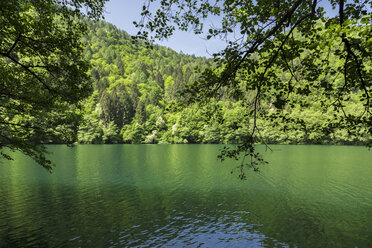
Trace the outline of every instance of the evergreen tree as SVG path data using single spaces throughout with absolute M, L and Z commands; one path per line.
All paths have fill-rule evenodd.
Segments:
M 145 123 L 146 119 L 146 110 L 144 102 L 140 100 L 137 105 L 136 111 L 135 118 L 137 122 L 137 123 L 141 125 L 141 124 Z

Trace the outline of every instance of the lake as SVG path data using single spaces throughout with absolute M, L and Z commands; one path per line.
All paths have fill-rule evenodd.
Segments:
M 364 147 L 342 146 L 299 146 L 279 145 L 271 146 L 273 152 L 267 151 L 264 155 L 269 164 L 261 167 L 259 174 L 249 170 L 245 182 L 237 179 L 238 173 L 229 174 L 237 163 L 233 161 L 219 162 L 216 157 L 222 146 L 214 145 L 79 145 L 72 148 L 58 145 L 47 147 L 53 152 L 52 159 L 58 164 L 51 174 L 21 154 L 15 154 L 15 162 L 0 161 L 0 247 L 372 247 L 372 152 Z

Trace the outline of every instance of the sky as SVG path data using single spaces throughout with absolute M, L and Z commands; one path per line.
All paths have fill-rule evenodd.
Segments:
M 222 50 L 225 46 L 225 43 L 219 39 L 215 39 L 205 40 L 202 36 L 198 36 L 191 32 L 186 32 L 176 31 L 174 35 L 170 38 L 168 40 L 155 42 L 158 44 L 169 47 L 178 52 L 182 52 L 186 54 L 209 57 L 215 52 Z M 140 0 L 111 0 L 106 3 L 104 16 L 106 21 L 111 23 L 123 30 L 127 32 L 131 35 L 135 35 L 138 31 L 133 24 L 133 21 L 139 21 L 141 17 L 140 12 L 141 14 L 142 6 L 144 1 Z
M 191 32 L 186 32 L 176 31 L 172 37 L 167 40 L 155 42 L 158 44 L 169 47 L 178 52 L 182 52 L 186 54 L 200 56 L 213 57 L 210 55 L 221 50 L 225 47 L 225 42 L 217 38 L 213 38 L 208 40 Z M 118 28 L 127 32 L 131 35 L 135 35 L 138 31 L 133 24 L 133 20 L 138 22 L 141 18 L 140 14 L 144 0 L 111 0 L 106 3 L 104 16 L 106 21 L 116 25 Z M 324 5 L 326 1 L 322 1 L 321 3 L 328 13 L 335 14 L 336 10 L 331 10 L 329 6 Z

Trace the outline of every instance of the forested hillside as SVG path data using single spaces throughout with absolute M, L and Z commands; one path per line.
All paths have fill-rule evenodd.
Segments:
M 253 120 L 250 108 L 254 92 L 245 89 L 249 75 L 240 75 L 241 82 L 237 82 L 240 87 L 236 87 L 232 90 L 222 87 L 218 92 L 217 96 L 201 103 L 188 104 L 185 88 L 197 79 L 200 75 L 197 71 L 213 66 L 213 60 L 178 53 L 168 48 L 156 46 L 152 49 L 146 48 L 145 43 L 134 43 L 128 34 L 108 22 L 89 22 L 89 34 L 82 40 L 86 47 L 84 54 L 85 58 L 92 66 L 89 72 L 93 81 L 94 92 L 83 104 L 84 123 L 80 127 L 78 133 L 78 143 L 112 143 L 238 143 L 250 135 Z M 323 94 L 311 94 L 310 84 L 303 81 L 290 70 L 284 71 L 278 68 L 275 72 L 279 82 L 295 81 L 291 96 L 282 96 L 292 98 L 292 104 L 285 107 L 281 112 L 289 122 L 276 118 L 281 102 L 278 97 L 268 95 L 260 103 L 258 122 L 260 140 L 264 140 L 268 143 L 278 143 L 351 144 L 364 144 L 370 137 L 362 134 L 366 131 L 364 127 L 357 128 L 358 136 L 344 129 L 335 129 L 331 123 L 335 116 L 344 114 L 332 110 L 332 96 L 325 98 Z M 350 97 L 345 111 L 362 112 L 363 108 L 358 99 L 358 91 Z M 295 91 L 303 93 L 309 91 L 306 97 L 297 96 Z M 336 77 L 325 82 L 315 82 L 320 84 L 340 80 Z M 245 100 L 236 101 L 236 95 Z M 256 55 L 257 60 L 263 55 Z M 292 64 L 292 69 L 297 66 Z

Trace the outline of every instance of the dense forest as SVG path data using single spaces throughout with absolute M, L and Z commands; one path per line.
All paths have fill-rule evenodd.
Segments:
M 89 73 L 92 79 L 94 91 L 92 95 L 83 102 L 82 116 L 84 120 L 78 131 L 78 142 L 83 144 L 120 143 L 239 143 L 249 137 L 254 121 L 250 107 L 254 98 L 254 91 L 245 90 L 245 82 L 250 75 L 239 75 L 238 87 L 222 87 L 214 97 L 191 104 L 187 92 L 187 87 L 201 76 L 199 72 L 214 65 L 214 61 L 210 59 L 182 54 L 165 47 L 155 45 L 152 49 L 147 47 L 145 43 L 134 42 L 128 34 L 111 24 L 102 21 L 94 22 L 88 21 L 89 31 L 82 41 L 85 46 L 84 57 L 92 65 Z M 345 114 L 340 111 L 334 111 L 332 105 L 335 99 L 325 93 L 311 89 L 311 85 L 329 84 L 332 88 L 342 84 L 342 78 L 337 75 L 321 82 L 306 82 L 295 70 L 303 61 L 292 61 L 289 69 L 285 71 L 278 68 L 275 71 L 277 82 L 284 84 L 295 77 L 292 94 L 283 97 L 291 98 L 291 103 L 284 107 L 277 93 L 266 96 L 259 104 L 259 112 L 257 120 L 258 133 L 260 140 L 269 143 L 294 144 L 365 144 L 369 138 L 367 129 L 361 126 L 350 132 L 346 126 L 342 128 L 335 124 L 336 117 Z M 348 99 L 347 105 L 343 107 L 343 112 L 362 113 L 364 109 L 359 100 L 360 92 L 355 91 Z M 332 63 L 337 64 L 337 60 L 334 55 Z M 263 55 L 254 54 L 257 60 Z M 281 118 L 277 118 L 279 110 Z M 306 39 L 297 35 L 299 39 Z M 305 57 L 307 51 L 303 51 Z

